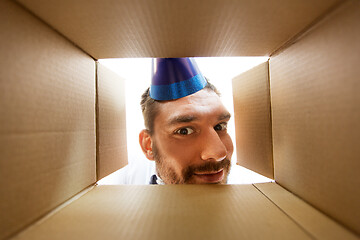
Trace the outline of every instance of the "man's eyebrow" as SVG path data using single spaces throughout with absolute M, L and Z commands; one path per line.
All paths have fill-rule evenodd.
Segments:
M 218 119 L 219 121 L 223 120 L 227 120 L 231 118 L 231 114 L 228 112 L 226 112 L 224 113 L 220 115 L 219 115 Z
M 191 122 L 198 119 L 198 118 L 193 115 L 179 115 L 174 117 L 169 120 L 169 124 L 167 125 L 172 125 L 180 123 L 184 123 Z
M 199 118 L 193 115 L 179 115 L 170 119 L 168 125 L 172 125 L 182 123 L 186 123 L 194 121 L 198 119 Z M 227 112 L 224 113 L 218 116 L 218 121 L 227 120 L 231 118 L 231 114 Z

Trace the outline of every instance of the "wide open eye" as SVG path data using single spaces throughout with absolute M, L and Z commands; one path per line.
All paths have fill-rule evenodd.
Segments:
M 220 123 L 215 126 L 214 127 L 215 130 L 218 131 L 223 131 L 227 129 L 227 122 L 222 122 L 224 123 Z
M 188 135 L 194 132 L 194 130 L 192 128 L 188 127 L 184 128 L 182 128 L 177 130 L 175 133 L 182 135 Z

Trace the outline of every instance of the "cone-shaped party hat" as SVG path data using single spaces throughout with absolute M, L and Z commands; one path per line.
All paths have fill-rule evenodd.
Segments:
M 203 75 L 201 73 L 194 59 L 192 58 L 158 58 L 153 60 L 152 72 L 153 72 L 152 78 L 152 82 L 150 88 L 150 97 L 156 100 L 171 100 L 181 98 L 187 96 L 196 92 L 202 89 L 206 86 L 207 82 Z

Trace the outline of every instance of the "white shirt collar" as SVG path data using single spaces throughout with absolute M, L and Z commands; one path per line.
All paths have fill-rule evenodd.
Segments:
M 158 185 L 165 185 L 165 184 L 160 177 L 156 174 L 157 179 L 156 182 Z

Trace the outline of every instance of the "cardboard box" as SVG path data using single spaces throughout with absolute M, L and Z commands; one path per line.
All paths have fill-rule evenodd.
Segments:
M 168 1 L 164 0 L 84 1 L 2 0 L 0 4 L 1 53 L 0 108 L 0 213 L 0 239 L 14 238 L 19 239 L 185 239 L 257 239 L 261 238 L 322 239 L 358 239 L 360 232 L 360 201 L 359 178 L 360 100 L 360 71 L 357 65 L 360 60 L 360 3 L 355 0 L 286 1 L 282 0 L 238 1 L 226 0 Z M 96 186 L 96 181 L 127 164 L 123 80 L 96 62 L 96 59 L 115 57 L 249 56 L 270 55 L 270 61 L 234 79 L 235 114 L 239 163 L 253 170 L 274 178 L 276 183 L 218 186 Z

